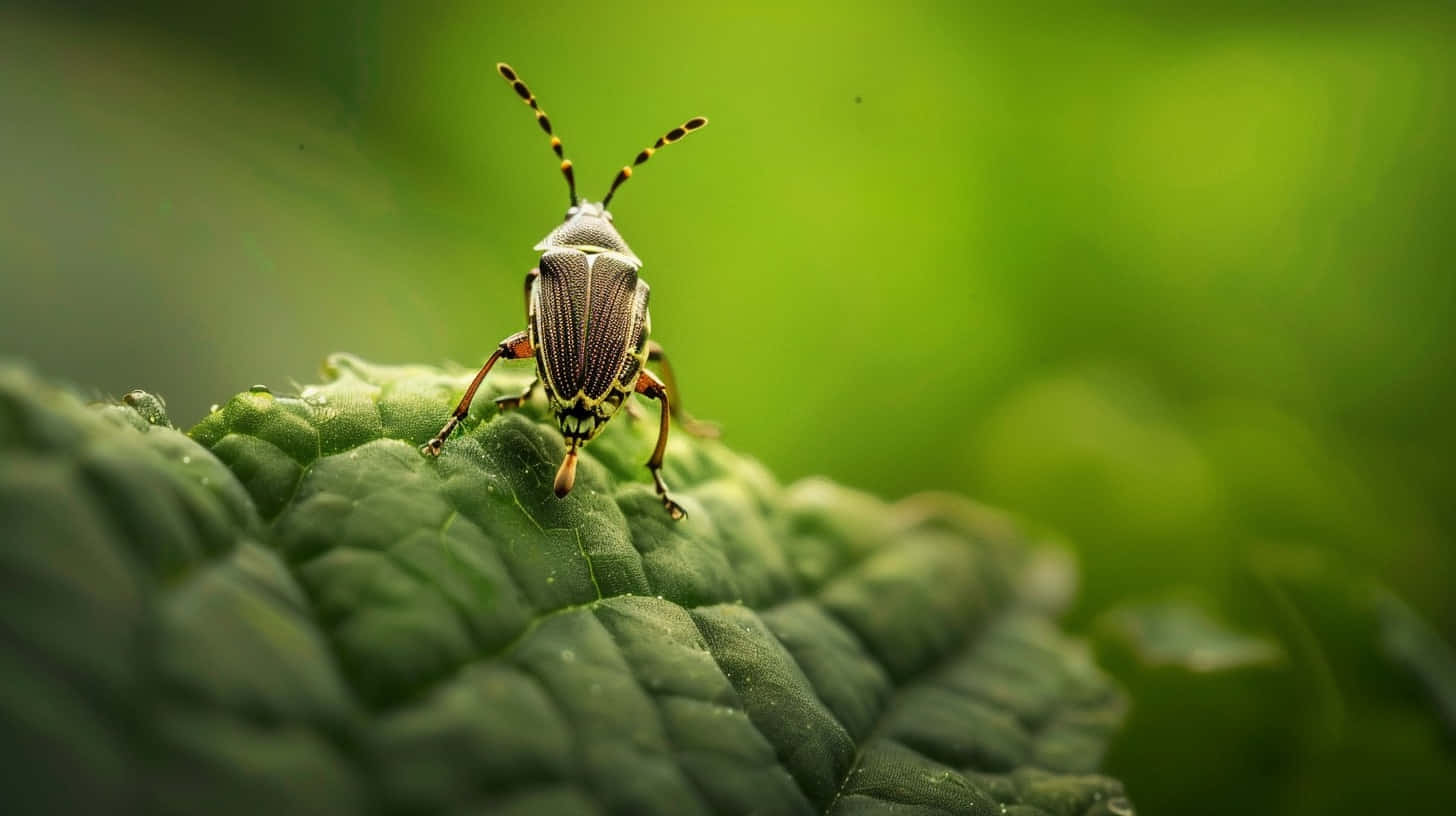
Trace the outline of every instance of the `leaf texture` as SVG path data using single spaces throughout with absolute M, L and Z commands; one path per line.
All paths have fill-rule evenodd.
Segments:
M 0 371 L 0 612 L 7 624 L 0 636 L 0 767 L 11 812 L 212 813 L 831 814 L 1131 814 L 1120 784 L 1095 772 L 1125 709 L 1122 697 L 1081 646 L 1060 635 L 1030 582 L 1036 549 L 1000 516 L 959 499 L 923 495 L 892 505 L 819 479 L 781 487 L 760 465 L 720 444 L 673 435 L 665 474 L 691 518 L 668 520 L 643 468 L 657 423 L 621 416 L 585 452 L 574 492 L 558 501 L 550 488 L 564 445 L 538 405 L 497 417 L 490 396 L 518 392 L 529 372 L 494 372 L 464 427 L 433 460 L 415 450 L 439 428 L 470 372 L 373 365 L 339 354 L 326 364 L 327 381 L 287 398 L 258 387 L 232 398 L 185 436 L 138 407 L 86 405 L 13 368 Z

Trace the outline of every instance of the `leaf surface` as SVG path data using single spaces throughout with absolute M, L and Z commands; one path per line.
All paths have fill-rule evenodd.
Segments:
M 471 372 L 376 366 L 339 354 L 328 362 L 326 382 L 285 398 L 258 387 L 236 396 L 183 437 L 150 402 L 89 408 L 13 369 L 0 376 L 0 603 L 7 627 L 0 652 L 8 692 L 0 701 L 6 790 L 23 811 L 354 813 L 1131 813 L 1119 783 L 1094 773 L 1125 703 L 1081 646 L 1057 632 L 1036 583 L 1036 550 L 999 516 L 958 499 L 919 496 L 893 505 L 819 479 L 782 487 L 755 462 L 720 444 L 673 434 L 665 474 L 691 518 L 675 523 L 665 515 L 644 469 L 657 422 L 620 417 L 585 452 L 574 492 L 558 501 L 550 488 L 564 446 L 540 404 L 498 417 L 490 397 L 520 391 L 525 373 L 493 372 L 464 427 L 433 460 L 415 450 L 439 428 Z

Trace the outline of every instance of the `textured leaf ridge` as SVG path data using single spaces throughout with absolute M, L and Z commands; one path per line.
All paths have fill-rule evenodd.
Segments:
M 657 423 L 622 417 L 586 450 L 573 494 L 558 501 L 550 485 L 564 446 L 539 405 L 498 416 L 490 397 L 519 391 L 527 372 L 493 374 L 467 423 L 433 460 L 415 450 L 437 430 L 471 372 L 420 366 L 380 366 L 335 354 L 321 383 L 284 397 L 258 386 L 231 399 L 183 436 L 144 394 L 121 405 L 87 406 L 17 370 L 0 368 L 0 571 L 4 620 L 14 622 L 0 649 L 10 693 L 0 700 L 7 789 L 22 811 L 289 813 L 816 813 L 1131 814 L 1120 784 L 1095 772 L 1126 705 L 1083 647 L 1057 632 L 1042 592 L 1029 590 L 1038 550 L 1001 516 L 960 499 L 924 495 L 893 504 L 817 479 L 781 487 L 759 464 L 719 443 L 672 436 L 665 473 L 691 518 L 669 521 L 643 468 Z

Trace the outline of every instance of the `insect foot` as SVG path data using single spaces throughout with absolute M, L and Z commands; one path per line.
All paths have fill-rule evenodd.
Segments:
M 675 521 L 680 521 L 687 518 L 687 514 L 683 507 L 670 497 L 667 486 L 662 477 L 660 466 L 656 467 L 649 465 L 650 470 L 656 491 L 670 517 Z
M 678 521 L 685 519 L 687 515 L 686 511 L 676 502 L 666 494 L 662 494 L 661 497 L 664 505 L 669 515 L 673 520 Z
M 722 434 L 720 426 L 713 422 L 701 420 L 693 417 L 683 416 L 681 422 L 684 430 L 689 434 L 698 438 L 713 439 L 720 439 Z

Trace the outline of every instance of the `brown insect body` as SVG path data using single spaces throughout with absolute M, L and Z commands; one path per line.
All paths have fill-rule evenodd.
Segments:
M 647 305 L 650 287 L 637 276 L 642 264 L 617 233 L 608 214 L 598 206 L 585 201 L 568 212 L 568 220 L 534 247 L 543 254 L 529 294 L 528 322 L 532 346 L 536 351 L 537 371 L 565 439 L 583 444 L 597 435 L 622 404 L 635 391 L 637 378 L 646 365 L 650 319 Z
M 684 415 L 671 369 L 660 347 L 650 340 L 649 286 L 638 277 L 642 264 L 617 231 L 606 207 L 617 190 L 632 174 L 632 167 L 646 162 L 657 150 L 708 124 L 699 116 L 670 131 L 638 154 L 631 166 L 623 166 L 600 204 L 577 197 L 573 167 L 534 96 L 510 66 L 500 63 L 496 68 L 533 112 L 550 141 L 570 190 L 571 204 L 562 223 L 534 247 L 542 253 L 538 266 L 526 276 L 527 329 L 504 339 L 476 375 L 443 429 L 421 449 L 426 454 L 439 455 L 447 438 L 465 418 L 478 387 L 497 360 L 535 357 L 537 377 L 524 393 L 496 400 L 501 409 L 517 408 L 539 385 L 544 389 L 566 443 L 566 453 L 553 484 L 557 497 L 567 496 L 574 484 L 579 449 L 597 435 L 631 395 L 641 393 L 662 402 L 658 440 L 647 466 L 665 508 L 675 520 L 686 517 L 683 508 L 670 497 L 661 472 L 671 415 L 697 435 L 715 435 L 715 430 Z M 662 371 L 661 379 L 645 366 L 654 361 Z

